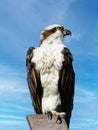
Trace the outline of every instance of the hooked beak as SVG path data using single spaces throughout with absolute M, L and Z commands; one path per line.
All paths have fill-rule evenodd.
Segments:
M 64 29 L 64 36 L 69 35 L 71 36 L 72 34 L 70 30 Z

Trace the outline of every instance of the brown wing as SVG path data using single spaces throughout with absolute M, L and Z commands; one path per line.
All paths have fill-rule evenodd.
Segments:
M 60 96 L 61 94 L 62 109 L 63 112 L 66 112 L 66 121 L 68 125 L 69 126 L 71 115 L 71 114 L 73 107 L 73 103 L 74 91 L 75 75 L 72 64 L 72 60 L 73 60 L 72 56 L 70 52 L 67 48 L 64 48 L 62 52 L 62 53 L 64 56 L 64 60 L 62 70 L 60 71 L 59 86 Z
M 39 72 L 35 69 L 35 64 L 30 62 L 32 61 L 31 60 L 33 56 L 33 50 L 36 48 L 30 47 L 28 50 L 26 60 L 27 74 L 27 79 L 29 88 L 32 101 L 35 111 L 37 114 L 42 114 L 42 108 L 41 104 L 42 94 L 42 88 L 40 80 L 40 76 Z

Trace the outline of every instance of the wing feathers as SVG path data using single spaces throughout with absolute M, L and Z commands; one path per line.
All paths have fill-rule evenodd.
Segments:
M 67 112 L 65 113 L 67 114 L 66 121 L 68 125 L 69 126 L 71 114 L 73 107 L 73 101 L 74 91 L 74 87 L 75 75 L 72 64 L 73 58 L 69 50 L 67 49 L 69 48 L 64 48 L 62 52 L 62 53 L 64 56 L 64 60 L 62 68 L 60 72 L 59 85 L 59 89 L 61 97 L 62 107 L 62 111 Z
M 41 114 L 42 112 L 41 101 L 42 93 L 42 89 L 40 80 L 40 76 L 39 72 L 35 69 L 35 67 L 34 63 L 31 63 L 31 60 L 33 56 L 33 50 L 36 48 L 30 47 L 27 53 L 26 63 L 27 69 L 27 79 L 30 92 L 31 97 L 33 102 L 33 104 L 35 111 L 37 114 Z
M 71 114 L 72 113 L 73 105 L 74 89 L 75 75 L 72 64 L 73 58 L 69 50 L 67 49 L 69 48 L 64 47 L 63 51 L 61 52 L 63 55 L 64 56 L 64 60 L 62 68 L 59 73 L 60 75 L 58 83 L 59 87 L 59 91 L 61 96 L 62 110 L 64 113 L 65 111 L 67 115 L 66 120 L 66 121 L 68 125 L 69 126 Z M 27 56 L 26 63 L 28 76 L 27 79 L 28 83 L 31 96 L 33 103 L 34 108 L 37 114 L 41 114 L 42 112 L 41 102 L 42 94 L 43 93 L 40 79 L 40 75 L 38 71 L 35 68 L 35 67 L 34 63 L 31 63 L 31 60 L 33 56 L 33 52 L 34 48 L 29 48 L 28 53 L 27 51 Z

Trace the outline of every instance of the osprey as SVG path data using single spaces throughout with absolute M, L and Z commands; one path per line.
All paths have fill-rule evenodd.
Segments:
M 38 114 L 48 114 L 48 118 L 50 116 L 52 119 L 52 115 L 58 115 L 58 118 L 61 117 L 65 118 L 66 121 L 68 126 L 69 126 L 73 105 L 74 89 L 75 75 L 72 64 L 73 58 L 71 53 L 68 48 L 62 43 L 64 36 L 68 35 L 72 35 L 70 31 L 66 29 L 61 25 L 54 24 L 47 27 L 41 32 L 40 44 L 38 48 L 30 47 L 28 50 L 26 59 L 27 75 L 27 79 L 31 97 L 35 111 Z

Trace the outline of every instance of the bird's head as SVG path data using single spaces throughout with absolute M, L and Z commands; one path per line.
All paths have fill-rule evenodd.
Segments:
M 47 27 L 41 32 L 41 36 L 40 41 L 41 39 L 41 43 L 47 40 L 51 42 L 55 39 L 60 38 L 62 40 L 64 36 L 69 35 L 71 35 L 71 31 L 67 30 L 69 29 L 64 28 L 64 26 L 56 24 L 52 25 L 51 25 Z

